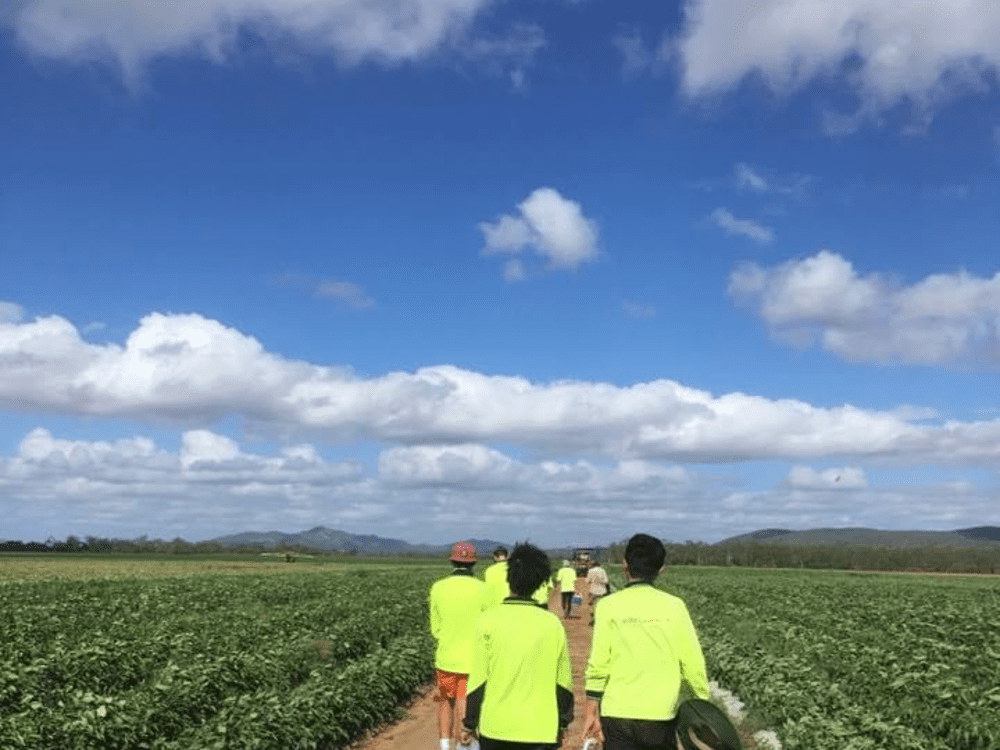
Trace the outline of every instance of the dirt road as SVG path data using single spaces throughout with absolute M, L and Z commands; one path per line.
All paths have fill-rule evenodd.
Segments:
M 433 700 L 433 692 L 429 685 L 408 709 L 406 717 L 358 745 L 358 750 L 434 750 L 440 747 L 437 732 L 436 704 Z M 590 611 L 583 594 L 584 604 L 575 606 L 573 616 L 563 622 L 566 629 L 573 675 L 576 715 L 568 730 L 564 744 L 565 749 L 577 747 L 582 725 L 585 696 L 583 673 L 589 652 L 591 629 L 589 623 Z M 561 617 L 562 613 L 559 594 L 557 590 L 551 595 L 549 609 Z M 577 579 L 577 593 L 582 593 L 585 588 L 585 579 Z

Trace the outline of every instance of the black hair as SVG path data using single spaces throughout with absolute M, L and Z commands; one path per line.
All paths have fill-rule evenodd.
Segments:
M 629 539 L 624 556 L 631 577 L 636 579 L 651 580 L 655 578 L 664 564 L 665 556 L 665 547 L 660 540 L 647 534 L 639 533 Z
M 545 552 L 529 543 L 518 543 L 508 559 L 507 577 L 511 592 L 514 596 L 523 597 L 530 597 L 551 574 L 549 557 Z
M 502 546 L 498 546 L 493 552 L 493 557 L 497 557 L 501 555 L 508 557 L 508 551 L 506 547 Z
M 451 563 L 454 568 L 460 568 L 464 569 L 471 570 L 475 564 L 475 561 L 458 561 L 452 560 Z

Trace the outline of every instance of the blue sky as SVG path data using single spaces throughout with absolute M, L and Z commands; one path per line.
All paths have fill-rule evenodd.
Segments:
M 596 0 L 517 3 L 481 0 L 206 0 L 194 6 L 96 0 L 19 0 L 0 14 L 0 497 L 2 539 L 76 535 L 208 538 L 244 530 L 298 531 L 318 525 L 430 543 L 465 537 L 604 543 L 644 530 L 668 539 L 713 541 L 763 527 L 864 526 L 891 529 L 949 529 L 1000 523 L 999 272 L 996 251 L 1000 117 L 1000 9 L 943 0 L 903 6 L 883 0 L 775 0 L 753 4 L 716 0 L 628 8 Z

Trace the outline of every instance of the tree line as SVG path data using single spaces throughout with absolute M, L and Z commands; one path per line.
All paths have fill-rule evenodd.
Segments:
M 903 548 L 838 545 L 801 545 L 749 542 L 718 543 L 714 544 L 688 541 L 683 543 L 666 542 L 666 565 L 694 565 L 784 568 L 996 574 L 1000 572 L 1000 544 L 963 547 L 911 547 Z M 171 540 L 140 538 L 130 540 L 90 536 L 80 538 L 72 535 L 63 540 L 49 539 L 45 542 L 0 541 L 0 552 L 158 554 L 184 555 L 229 553 L 258 555 L 263 552 L 336 556 L 357 556 L 361 554 L 356 548 L 342 551 L 319 550 L 296 544 L 272 548 L 261 543 L 225 546 L 215 541 L 189 542 L 179 537 Z M 599 559 L 605 563 L 618 563 L 622 560 L 625 542 L 619 542 L 599 550 Z M 555 556 L 562 557 L 565 551 L 559 551 Z
M 842 545 L 801 545 L 753 542 L 738 542 L 709 544 L 689 541 L 682 543 L 666 543 L 666 565 L 700 565 L 769 568 L 789 568 L 946 573 L 969 573 L 992 574 L 1000 573 L 1000 544 L 963 547 L 912 547 L 902 548 Z M 613 563 L 621 562 L 626 544 L 621 541 L 602 550 L 602 558 Z

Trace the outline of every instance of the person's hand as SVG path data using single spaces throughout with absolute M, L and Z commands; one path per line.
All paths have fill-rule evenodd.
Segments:
M 460 745 L 467 746 L 471 744 L 474 739 L 476 739 L 476 732 L 467 728 L 463 726 L 461 730 L 460 737 Z
M 598 701 L 588 699 L 587 703 L 581 737 L 581 744 L 591 737 L 595 738 L 598 742 L 603 744 L 604 740 L 604 736 L 601 728 Z

